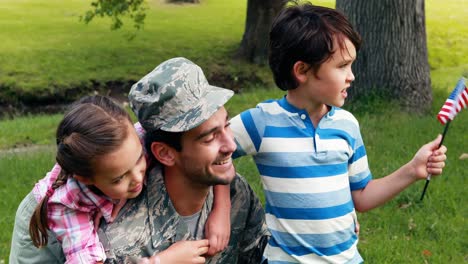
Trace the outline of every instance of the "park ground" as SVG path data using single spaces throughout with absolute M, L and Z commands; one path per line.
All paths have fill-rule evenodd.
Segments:
M 232 116 L 266 98 L 279 98 L 283 93 L 274 87 L 268 68 L 251 65 L 232 59 L 232 55 L 238 46 L 244 29 L 246 0 L 205 0 L 199 5 L 165 5 L 157 1 L 148 1 L 148 15 L 143 31 L 137 32 L 132 41 L 128 41 L 128 36 L 134 33 L 130 21 L 121 31 L 109 31 L 109 21 L 97 20 L 88 25 L 79 21 L 79 16 L 89 8 L 89 1 L 75 0 L 5 0 L 0 3 L 0 40 L 0 98 L 13 104 L 23 100 L 19 107 L 8 111 L 0 121 L 0 226 L 0 263 L 7 263 L 15 212 L 20 201 L 31 189 L 34 183 L 45 175 L 54 162 L 54 131 L 63 113 L 41 114 L 39 110 L 46 112 L 51 108 L 54 113 L 62 105 L 84 93 L 115 93 L 118 98 L 125 98 L 125 93 L 133 83 L 165 59 L 177 56 L 185 56 L 203 67 L 213 84 L 234 89 L 239 93 L 226 105 Z M 466 217 L 468 213 L 466 205 L 467 190 L 468 160 L 461 157 L 468 152 L 468 111 L 463 110 L 452 123 L 444 143 L 448 148 L 448 160 L 443 175 L 433 181 L 423 202 L 419 199 L 424 183 L 419 182 L 382 207 L 359 216 L 361 228 L 359 249 L 368 263 L 468 263 L 468 257 Z M 430 112 L 420 117 L 403 112 L 390 100 L 372 99 L 344 107 L 354 112 L 360 123 L 373 175 L 377 178 L 388 174 L 409 160 L 420 146 L 436 137 L 444 129 L 434 117 L 459 78 L 468 75 L 468 18 L 465 14 L 468 9 L 468 0 L 426 0 L 426 16 L 429 56 L 434 101 Z M 258 195 L 263 198 L 262 189 L 255 166 L 249 157 L 235 161 L 238 171 L 247 178 Z M 334 1 L 322 0 L 313 3 L 334 7 Z M 3 104 L 2 113 L 6 113 L 10 106 Z M 19 115 L 24 110 L 30 113 Z

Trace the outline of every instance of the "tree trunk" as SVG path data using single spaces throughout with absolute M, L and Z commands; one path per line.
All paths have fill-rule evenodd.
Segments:
M 237 57 L 258 64 L 263 64 L 267 63 L 268 53 L 269 30 L 274 18 L 284 5 L 287 0 L 248 0 L 246 21 L 244 35 L 240 47 L 237 52 Z
M 406 110 L 421 113 L 429 110 L 432 100 L 432 93 L 430 81 L 430 73 L 426 40 L 425 15 L 424 0 L 381 0 L 377 1 L 359 0 L 336 0 L 336 7 L 344 12 L 361 35 L 363 39 L 363 44 L 353 68 L 356 78 L 352 87 L 349 91 L 352 98 L 373 93 L 390 96 L 399 101 Z

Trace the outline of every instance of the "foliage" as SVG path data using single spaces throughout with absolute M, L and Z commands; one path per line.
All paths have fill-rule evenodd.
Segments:
M 91 3 L 93 9 L 87 11 L 83 17 L 82 16 L 83 21 L 87 24 L 93 20 L 95 16 L 106 17 L 111 17 L 112 19 L 111 29 L 114 30 L 121 28 L 123 24 L 122 17 L 129 16 L 134 22 L 134 27 L 138 29 L 142 28 L 146 15 L 146 8 L 143 4 L 145 0 L 97 0 Z

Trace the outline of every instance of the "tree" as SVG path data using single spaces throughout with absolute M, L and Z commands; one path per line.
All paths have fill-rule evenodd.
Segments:
M 378 1 L 358 0 L 336 0 L 336 7 L 344 12 L 363 38 L 363 45 L 358 54 L 357 59 L 353 67 L 356 78 L 353 84 L 353 88 L 349 90 L 351 98 L 354 98 L 372 93 L 389 96 L 399 101 L 404 108 L 410 111 L 421 113 L 429 110 L 432 100 L 432 96 L 426 39 L 425 14 L 424 0 L 382 0 Z
M 245 29 L 241 43 L 237 53 L 237 57 L 258 64 L 263 64 L 267 62 L 268 50 L 268 42 L 270 27 L 274 18 L 287 1 L 285 0 L 248 0 L 247 7 L 247 11 Z
M 111 28 L 113 30 L 119 29 L 123 24 L 121 18 L 125 16 L 129 16 L 134 22 L 134 26 L 136 29 L 140 29 L 144 23 L 144 20 L 146 16 L 146 8 L 144 5 L 144 0 L 96 0 L 91 3 L 91 10 L 88 10 L 85 14 L 81 19 L 86 23 L 91 22 L 96 16 L 103 17 L 109 17 L 112 19 Z
M 144 0 L 96 0 L 91 3 L 91 9 L 87 11 L 81 18 L 85 23 L 90 23 L 96 16 L 101 17 L 108 17 L 112 18 L 111 29 L 114 30 L 121 28 L 123 24 L 122 17 L 129 16 L 134 22 L 134 27 L 139 30 L 143 26 L 146 15 L 146 8 L 144 4 Z M 193 3 L 195 4 L 201 2 L 198 0 L 165 0 L 169 3 Z

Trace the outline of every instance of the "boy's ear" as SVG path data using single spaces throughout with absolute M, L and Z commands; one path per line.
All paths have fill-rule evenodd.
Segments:
M 301 61 L 297 61 L 293 66 L 293 70 L 292 68 L 294 78 L 296 79 L 298 83 L 304 83 L 307 79 L 307 73 L 310 69 L 310 65 L 309 65 L 306 63 Z
M 93 185 L 93 180 L 89 177 L 85 177 L 78 175 L 74 174 L 73 177 L 76 180 L 85 185 Z
M 163 164 L 163 165 L 170 166 L 174 165 L 175 161 L 175 149 L 174 149 L 166 144 L 161 142 L 153 142 L 151 145 L 151 151 L 154 156 L 159 162 Z

